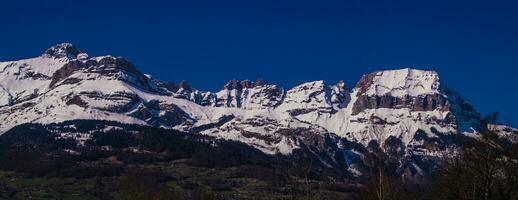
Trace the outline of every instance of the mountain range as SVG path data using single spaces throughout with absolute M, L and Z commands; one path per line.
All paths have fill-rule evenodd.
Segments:
M 363 76 L 355 86 L 347 86 L 343 80 L 333 85 L 321 80 L 303 83 L 293 88 L 286 88 L 260 80 L 231 80 L 218 91 L 212 92 L 195 89 L 185 81 L 176 83 L 161 81 L 141 72 L 129 61 L 121 57 L 107 56 L 92 57 L 67 42 L 48 48 L 41 56 L 17 61 L 0 62 L 0 134 L 6 133 L 22 124 L 54 125 L 44 127 L 58 138 L 72 139 L 80 146 L 92 139 L 93 131 L 108 131 L 123 129 L 122 124 L 132 124 L 182 132 L 219 140 L 229 140 L 245 144 L 269 155 L 291 155 L 298 151 L 305 151 L 317 157 L 323 165 L 341 170 L 353 177 L 360 177 L 365 171 L 364 155 L 368 152 L 378 152 L 395 161 L 396 173 L 413 178 L 418 178 L 430 171 L 442 158 L 454 156 L 461 138 L 478 138 L 483 127 L 481 114 L 460 95 L 444 85 L 436 72 L 408 68 L 373 72 Z M 119 123 L 96 126 L 86 131 L 70 123 L 76 120 L 114 121 Z M 516 142 L 518 137 L 518 130 L 507 126 L 496 126 L 500 132 L 500 137 Z

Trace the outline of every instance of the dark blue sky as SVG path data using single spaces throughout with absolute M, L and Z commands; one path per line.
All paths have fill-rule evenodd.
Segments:
M 250 79 L 263 78 L 268 82 L 278 84 L 288 88 L 306 81 L 323 79 L 332 83 L 342 79 L 350 85 L 355 84 L 362 74 L 378 70 L 408 67 L 439 71 L 443 83 L 460 92 L 482 112 L 500 111 L 504 118 L 508 118 L 517 124 L 518 102 L 518 3 L 499 1 L 373 1 L 368 0 L 316 1 L 259 0 L 255 1 L 169 1 L 105 1 L 37 0 L 31 1 L 1 1 L 0 6 L 0 60 L 4 61 L 32 57 L 41 54 L 48 46 L 63 42 L 71 42 L 92 56 L 110 54 L 129 58 L 143 72 L 151 74 L 160 79 L 173 81 L 188 80 L 194 87 L 204 90 L 218 90 L 230 79 Z

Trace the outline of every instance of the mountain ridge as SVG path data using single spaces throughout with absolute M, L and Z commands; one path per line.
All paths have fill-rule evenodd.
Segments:
M 205 92 L 193 88 L 186 82 L 182 81 L 178 85 L 162 82 L 140 72 L 128 61 L 120 57 L 105 56 L 90 58 L 84 53 L 78 50 L 71 43 L 63 43 L 51 47 L 40 57 L 41 61 L 26 73 L 29 79 L 36 79 L 40 76 L 44 79 L 51 79 L 50 85 L 43 83 L 37 88 L 30 88 L 19 91 L 9 92 L 4 85 L 11 85 L 12 80 L 3 84 L 2 106 L 14 105 L 39 95 L 41 91 L 52 92 L 57 85 L 75 84 L 84 80 L 85 84 L 89 80 L 96 79 L 91 77 L 75 77 L 82 73 L 88 76 L 98 75 L 97 83 L 107 76 L 107 82 L 120 81 L 124 84 L 129 84 L 129 88 L 134 86 L 146 93 L 162 96 L 171 95 L 176 98 L 189 100 L 203 106 L 242 108 L 246 110 L 275 109 L 287 112 L 294 116 L 316 113 L 334 113 L 353 104 L 351 115 L 358 115 L 362 110 L 390 107 L 400 103 L 404 100 L 390 98 L 406 94 L 411 97 L 420 95 L 439 94 L 439 86 L 438 73 L 431 71 L 423 71 L 408 68 L 404 69 L 373 72 L 362 77 L 355 88 L 348 89 L 342 80 L 335 85 L 329 85 L 324 81 L 308 82 L 287 90 L 279 86 L 268 84 L 261 80 L 257 82 L 231 80 L 218 92 Z M 103 88 L 109 93 L 120 92 L 117 100 L 124 96 L 135 102 L 137 98 L 146 99 L 127 93 Z M 85 102 L 80 97 L 76 96 L 70 98 L 66 103 L 70 105 L 85 106 Z M 430 100 L 430 110 L 434 110 L 437 103 L 444 105 L 445 100 L 438 96 Z M 20 81 L 19 74 L 13 73 L 17 77 L 13 78 L 22 85 L 28 84 Z M 17 62 L 13 62 L 3 67 L 2 72 L 8 69 Z M 18 69 L 23 69 L 32 64 L 23 62 Z M 37 71 L 44 67 L 51 68 L 42 74 Z M 86 95 L 95 96 L 92 91 L 82 93 Z M 47 59 L 56 60 L 56 63 L 46 63 Z M 352 97 L 362 99 L 351 102 Z M 352 96 L 357 88 L 356 97 Z M 14 93 L 21 97 L 12 97 Z M 412 108 L 420 111 L 424 108 Z M 106 107 L 101 110 L 111 110 Z M 389 91 L 391 95 L 384 95 Z M 380 100 L 376 97 L 386 98 Z M 31 90 L 32 94 L 26 94 Z
M 90 57 L 69 43 L 63 43 L 49 48 L 42 56 L 18 61 L 0 62 L 0 118 L 4 123 L 0 124 L 0 133 L 20 124 L 27 123 L 50 124 L 73 120 L 102 120 L 172 129 L 184 132 L 244 143 L 265 153 L 290 155 L 295 149 L 306 147 L 324 160 L 331 161 L 339 154 L 361 157 L 360 151 L 343 143 L 350 143 L 368 148 L 378 146 L 385 153 L 398 159 L 400 171 L 410 170 L 415 174 L 423 171 L 434 160 L 450 156 L 459 143 L 449 136 L 478 137 L 477 131 L 482 128 L 480 115 L 462 96 L 442 85 L 436 72 L 406 68 L 373 72 L 363 76 L 354 87 L 348 88 L 343 80 L 333 85 L 321 80 L 303 83 L 290 89 L 286 89 L 263 81 L 231 80 L 218 92 L 199 91 L 184 81 L 176 84 L 155 79 L 150 75 L 143 74 L 129 61 L 121 57 L 107 56 Z M 91 135 L 62 132 L 61 135 L 70 135 L 79 142 L 90 139 Z M 361 174 L 361 165 L 357 163 L 345 167 L 352 173 Z

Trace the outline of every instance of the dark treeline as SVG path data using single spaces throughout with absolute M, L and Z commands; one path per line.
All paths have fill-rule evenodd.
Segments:
M 348 174 L 325 166 L 313 154 L 306 154 L 302 149 L 290 157 L 269 155 L 242 143 L 215 139 L 203 136 L 188 134 L 178 131 L 132 125 L 126 125 L 115 122 L 104 122 L 85 120 L 77 120 L 57 125 L 26 124 L 15 127 L 0 137 L 0 171 L 13 171 L 23 174 L 26 178 L 47 177 L 71 177 L 79 179 L 95 179 L 95 188 L 84 192 L 102 199 L 227 199 L 220 194 L 239 186 L 238 183 L 226 179 L 230 178 L 253 179 L 269 183 L 264 190 L 294 199 L 317 197 L 324 190 L 340 193 L 355 193 L 357 187 L 342 184 Z M 168 166 L 164 167 L 160 164 L 184 159 L 188 170 L 193 169 L 223 171 L 229 171 L 229 175 L 222 176 L 215 173 L 209 177 L 175 177 L 165 171 Z M 53 126 L 58 126 L 62 131 L 69 125 L 74 125 L 77 132 L 88 132 L 99 129 L 99 124 L 124 128 L 91 132 L 91 138 L 80 145 L 73 139 L 66 139 L 53 132 Z M 180 188 L 168 187 L 168 182 L 178 182 Z
M 456 155 L 443 159 L 446 161 L 444 165 L 437 165 L 430 176 L 422 182 L 418 183 L 408 180 L 394 173 L 391 169 L 391 165 L 382 157 L 372 154 L 366 158 L 366 165 L 369 170 L 368 178 L 365 183 L 360 195 L 360 199 L 385 200 L 402 200 L 407 199 L 448 200 L 452 199 L 467 200 L 509 200 L 518 199 L 518 144 L 510 142 L 509 140 L 499 137 L 491 122 L 495 121 L 494 115 L 483 121 L 483 127 L 477 139 L 464 137 Z
M 445 163 L 434 168 L 430 176 L 418 183 L 408 179 L 396 172 L 397 161 L 389 158 L 373 145 L 365 154 L 362 162 L 366 170 L 365 176 L 359 181 L 364 185 L 359 187 L 347 183 L 353 178 L 347 174 L 322 165 L 318 158 L 301 150 L 288 157 L 267 155 L 256 149 L 237 142 L 216 140 L 206 137 L 183 133 L 179 131 L 120 124 L 115 122 L 101 122 L 105 125 L 125 127 L 102 132 L 92 132 L 91 138 L 82 145 L 77 145 L 76 140 L 57 137 L 49 128 L 54 125 L 27 124 L 16 127 L 0 137 L 0 171 L 16 171 L 27 178 L 38 177 L 73 177 L 79 179 L 95 179 L 94 188 L 82 192 L 100 199 L 241 199 L 227 194 L 240 186 L 240 182 L 232 181 L 228 178 L 237 178 L 259 180 L 268 183 L 261 191 L 248 191 L 264 195 L 260 199 L 271 199 L 270 193 L 276 193 L 286 199 L 374 199 L 379 200 L 430 199 L 464 199 L 468 200 L 511 199 L 518 199 L 518 145 L 499 137 L 487 122 L 478 139 L 464 138 L 456 155 L 445 159 Z M 201 169 L 211 171 L 207 177 L 187 173 L 186 177 L 172 175 L 160 164 L 176 160 L 185 160 L 187 168 L 181 170 Z M 80 121 L 69 122 L 75 125 L 77 131 L 86 132 L 98 129 L 99 121 Z M 167 184 L 172 182 L 178 183 L 176 188 Z M 0 183 L 0 192 L 7 187 Z M 61 128 L 68 124 L 60 124 Z

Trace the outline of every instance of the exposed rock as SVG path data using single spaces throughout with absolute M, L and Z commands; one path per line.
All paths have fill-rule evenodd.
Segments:
M 403 97 L 396 97 L 386 94 L 382 96 L 369 96 L 363 95 L 356 98 L 358 99 L 354 102 L 352 114 L 355 115 L 367 109 L 390 108 L 396 109 L 407 108 L 413 111 L 432 111 L 436 110 L 445 111 L 449 111 L 449 105 L 447 99 L 443 95 L 439 94 L 422 95 L 416 97 L 407 95 Z
M 282 102 L 283 94 L 283 89 L 275 85 L 264 85 L 264 82 L 257 84 L 247 80 L 243 81 L 231 80 L 224 87 L 224 89 L 216 94 L 216 102 L 215 106 L 220 107 L 234 107 L 248 109 L 263 108 L 274 107 L 278 105 Z
M 187 91 L 191 91 L 192 89 L 190 85 L 187 81 L 181 81 L 178 86 L 179 89 L 182 89 Z
M 335 85 L 330 87 L 331 90 L 328 98 L 334 109 L 337 110 L 346 107 L 350 101 L 350 97 L 349 92 L 343 80 L 341 80 Z
M 136 111 L 132 112 L 130 115 L 137 118 L 147 122 L 153 126 L 172 127 L 188 122 L 192 124 L 194 119 L 193 119 L 184 111 L 177 106 L 172 104 L 163 104 L 157 101 L 152 101 L 148 102 L 142 102 Z M 159 112 L 160 110 L 164 110 L 164 112 Z
M 362 77 L 358 82 L 356 85 L 356 87 L 358 90 L 357 96 L 364 95 L 371 86 L 373 84 L 374 84 L 373 80 L 376 75 L 375 73 L 369 73 L 371 74 L 363 75 Z
M 248 80 L 245 80 L 240 82 L 241 86 L 241 88 L 251 88 L 255 87 L 254 83 L 252 83 L 252 82 Z
M 80 96 L 75 96 L 71 98 L 65 103 L 68 105 L 76 105 L 80 107 L 87 108 L 88 106 L 88 104 L 84 101 L 82 100 Z
M 58 70 L 52 75 L 52 79 L 49 87 L 52 88 L 56 85 L 55 84 L 62 80 L 66 79 L 68 77 L 85 66 L 85 65 L 83 62 L 76 60 L 72 61 L 71 61 Z
M 81 52 L 75 48 L 72 44 L 68 43 L 63 43 L 51 47 L 47 49 L 43 55 L 44 56 L 52 57 L 57 58 L 62 58 L 75 59 Z
M 262 79 L 257 79 L 254 84 L 255 87 L 262 86 L 264 86 L 266 84 L 264 80 Z
M 313 81 L 315 82 L 310 82 L 300 85 L 288 90 L 282 104 L 278 108 L 285 110 L 294 116 L 309 113 L 315 111 L 319 113 L 334 113 L 338 110 L 346 107 L 350 101 L 350 96 L 343 81 L 335 85 L 331 86 L 326 85 L 324 81 Z

